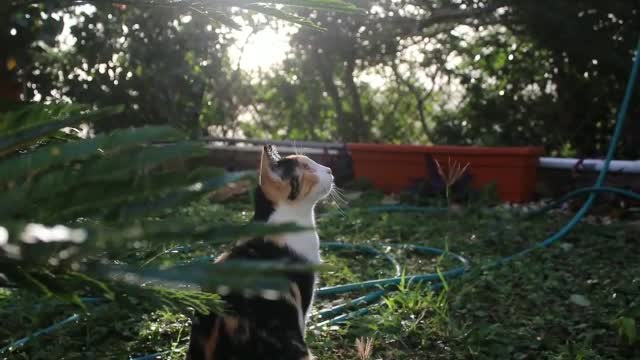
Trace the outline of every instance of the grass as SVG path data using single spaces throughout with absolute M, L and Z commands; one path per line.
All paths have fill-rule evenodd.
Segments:
M 306 338 L 317 358 L 322 360 L 389 359 L 640 359 L 640 345 L 636 327 L 640 317 L 640 226 L 631 222 L 615 222 L 609 225 L 582 224 L 567 237 L 551 248 L 489 271 L 478 270 L 481 265 L 524 248 L 545 238 L 568 219 L 558 212 L 536 218 L 522 219 L 509 210 L 484 211 L 478 208 L 465 211 L 438 215 L 410 214 L 374 214 L 358 210 L 321 217 L 318 222 L 322 239 L 383 247 L 388 243 L 414 243 L 449 249 L 472 260 L 473 271 L 460 279 L 448 282 L 445 290 L 434 294 L 425 284 L 405 283 L 366 315 L 341 326 L 310 330 Z M 88 305 L 86 310 L 17 291 L 0 290 L 0 347 L 74 313 L 82 314 L 80 322 L 30 341 L 25 347 L 4 356 L 9 359 L 119 359 L 169 350 L 162 358 L 183 359 L 189 332 L 189 317 L 166 310 L 158 311 L 139 303 L 124 307 L 119 304 Z M 333 285 L 395 275 L 389 262 L 351 251 L 325 252 L 322 257 L 332 268 L 322 274 L 321 285 Z M 210 205 L 204 202 L 182 210 L 196 219 L 209 222 L 245 222 L 251 214 L 248 198 L 220 205 Z M 206 243 L 176 244 L 166 249 L 142 250 L 131 262 L 165 264 L 216 254 Z M 393 250 L 407 274 L 428 273 L 458 265 L 453 260 Z M 338 299 L 318 299 L 315 305 L 318 309 Z M 377 199 L 367 193 L 360 206 Z M 180 245 L 190 245 L 185 251 Z

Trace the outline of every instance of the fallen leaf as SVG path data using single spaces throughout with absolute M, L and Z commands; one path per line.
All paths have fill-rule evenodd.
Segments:
M 569 300 L 576 305 L 586 307 L 590 306 L 591 304 L 590 302 L 585 296 L 577 294 L 572 294 L 574 295 L 571 295 Z

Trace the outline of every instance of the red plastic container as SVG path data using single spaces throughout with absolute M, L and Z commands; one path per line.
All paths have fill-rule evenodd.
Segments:
M 471 174 L 473 186 L 478 189 L 495 182 L 500 197 L 503 201 L 512 202 L 525 202 L 531 200 L 535 189 L 538 159 L 543 153 L 543 148 L 537 147 L 485 147 L 463 146 L 427 146 L 349 143 L 347 147 L 352 157 L 355 178 L 367 178 L 378 188 L 388 193 L 393 192 L 399 192 L 405 189 L 417 180 L 425 178 L 429 175 L 426 162 L 429 154 L 443 166 L 447 166 L 448 162 L 458 162 L 463 166 L 469 163 L 467 172 Z

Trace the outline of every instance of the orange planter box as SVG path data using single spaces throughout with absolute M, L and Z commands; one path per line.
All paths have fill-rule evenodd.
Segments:
M 459 163 L 463 166 L 469 162 L 467 171 L 472 177 L 472 185 L 478 189 L 495 182 L 500 197 L 503 201 L 514 202 L 525 202 L 531 200 L 535 189 L 538 159 L 543 153 L 543 149 L 538 147 L 485 147 L 463 146 L 428 146 L 350 143 L 347 147 L 352 157 L 354 174 L 355 178 L 367 178 L 378 188 L 388 193 L 393 192 L 399 192 L 410 186 L 414 181 L 428 177 L 427 162 L 427 156 L 430 155 L 443 166 L 447 165 L 449 160 Z

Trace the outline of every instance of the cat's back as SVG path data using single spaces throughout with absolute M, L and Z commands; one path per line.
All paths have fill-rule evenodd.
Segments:
M 304 339 L 304 317 L 312 301 L 315 273 L 310 270 L 284 272 L 283 277 L 287 283 L 287 289 L 279 293 L 272 290 L 265 291 L 252 289 L 245 292 L 234 292 L 222 296 L 226 306 L 226 315 L 198 315 L 193 319 L 192 332 L 192 341 L 190 346 L 188 359 L 195 360 L 277 360 L 299 360 L 307 358 L 308 352 Z M 258 238 L 246 242 L 235 247 L 228 253 L 222 256 L 220 261 L 252 260 L 267 261 L 277 261 L 282 264 L 301 265 L 312 265 L 309 261 L 292 251 L 287 247 L 270 240 Z M 217 291 L 225 293 L 224 289 Z

